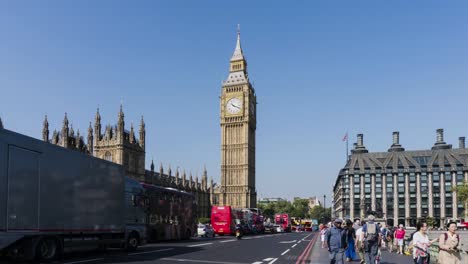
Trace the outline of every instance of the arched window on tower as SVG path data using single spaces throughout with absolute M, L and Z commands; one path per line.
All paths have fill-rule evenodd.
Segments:
M 104 159 L 108 161 L 112 162 L 112 154 L 108 151 L 107 151 L 104 156 Z

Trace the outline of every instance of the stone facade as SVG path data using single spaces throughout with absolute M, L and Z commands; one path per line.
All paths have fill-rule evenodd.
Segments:
M 412 151 L 407 151 L 399 144 L 399 132 L 393 132 L 393 143 L 387 152 L 379 152 L 369 153 L 363 142 L 363 135 L 359 133 L 357 142 L 344 168 L 340 170 L 333 189 L 333 216 L 344 218 L 363 218 L 370 212 L 374 212 L 380 220 L 384 220 L 392 225 L 403 224 L 407 226 L 415 226 L 417 221 L 428 217 L 434 218 L 437 226 L 442 226 L 446 220 L 463 217 L 466 211 L 466 205 L 457 200 L 457 194 L 451 190 L 453 186 L 461 185 L 468 180 L 468 151 L 465 147 L 465 137 L 460 137 L 459 142 L 459 148 L 454 148 L 444 141 L 443 129 L 438 129 L 436 142 L 430 150 Z
M 221 150 L 221 185 L 216 191 L 216 197 L 214 202 L 219 205 L 228 205 L 238 208 L 251 208 L 256 207 L 255 166 L 255 148 L 256 126 L 256 97 L 254 89 L 249 80 L 247 70 L 247 63 L 244 57 L 240 42 L 240 32 L 238 31 L 236 48 L 230 62 L 230 72 L 228 78 L 223 84 L 220 100 L 221 134 L 222 143 Z
M 182 190 L 193 194 L 196 198 L 198 211 L 197 217 L 210 217 L 211 205 L 211 195 L 213 192 L 213 179 L 208 184 L 206 168 L 204 171 L 200 182 L 197 175 L 195 181 L 190 173 L 190 179 L 188 179 L 185 173 L 180 177 L 178 168 L 174 177 L 170 167 L 166 173 L 161 164 L 159 172 L 155 172 L 153 162 L 151 163 L 150 170 L 145 170 L 145 146 L 146 134 L 145 123 L 142 116 L 139 127 L 139 137 L 137 138 L 132 124 L 129 131 L 125 129 L 124 113 L 121 105 L 118 117 L 117 125 L 113 126 L 109 125 L 106 126 L 102 135 L 101 117 L 98 109 L 96 113 L 94 128 L 89 124 L 87 139 L 87 145 L 79 131 L 75 134 L 73 127 L 69 125 L 68 117 L 66 113 L 65 115 L 62 128 L 60 132 L 54 131 L 51 138 L 49 140 L 49 124 L 46 116 L 43 123 L 42 137 L 44 141 L 66 148 L 75 150 L 122 165 L 125 169 L 128 176 L 140 181 L 166 187 Z

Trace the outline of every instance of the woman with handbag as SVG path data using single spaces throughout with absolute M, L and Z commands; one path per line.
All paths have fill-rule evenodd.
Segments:
M 458 234 L 456 234 L 457 226 L 457 222 L 449 222 L 447 226 L 448 230 L 446 233 L 440 235 L 439 240 L 439 247 L 438 262 L 445 264 L 461 264 L 461 257 L 458 248 L 460 244 L 460 238 Z
M 429 248 L 432 243 L 438 239 L 436 239 L 432 241 L 430 241 L 427 234 L 427 223 L 423 222 L 421 224 L 421 222 L 417 224 L 417 228 L 418 232 L 414 233 L 412 244 L 413 246 L 413 256 L 415 264 L 428 264 L 430 263 L 430 259 Z

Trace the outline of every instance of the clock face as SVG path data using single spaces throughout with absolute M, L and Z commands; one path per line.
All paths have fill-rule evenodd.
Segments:
M 242 102 L 239 98 L 235 97 L 229 100 L 228 101 L 226 107 L 227 111 L 231 114 L 236 114 L 240 112 L 242 108 Z

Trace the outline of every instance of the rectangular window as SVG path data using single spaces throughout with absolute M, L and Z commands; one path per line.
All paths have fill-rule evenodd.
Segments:
M 433 175 L 433 179 L 434 183 L 435 181 L 439 181 L 440 179 L 438 172 L 434 172 Z
M 404 177 L 403 173 L 398 173 L 398 182 L 404 182 Z
M 368 175 L 367 173 L 364 177 L 365 184 L 366 183 L 370 183 L 371 181 L 369 173 Z
M 452 176 L 450 172 L 446 172 L 448 173 L 445 173 L 445 179 L 443 179 L 447 182 L 448 180 L 449 182 L 452 180 Z

